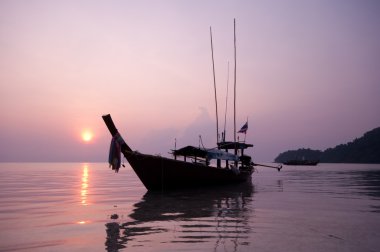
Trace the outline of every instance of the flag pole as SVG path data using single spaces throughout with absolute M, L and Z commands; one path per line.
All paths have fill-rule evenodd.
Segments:
M 246 136 L 248 128 L 248 118 L 247 116 L 247 121 L 246 122 L 247 126 L 247 130 L 245 131 L 244 144 L 246 141 Z

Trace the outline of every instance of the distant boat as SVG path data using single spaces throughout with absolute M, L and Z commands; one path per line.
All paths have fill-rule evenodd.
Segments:
M 297 159 L 293 160 L 289 160 L 285 162 L 282 163 L 285 165 L 297 165 L 312 166 L 316 166 L 319 162 L 319 160 L 308 160 L 300 159 Z
M 103 119 L 109 130 L 113 138 L 111 149 L 110 162 L 116 171 L 120 166 L 120 151 L 122 152 L 141 181 L 148 190 L 166 190 L 182 188 L 219 185 L 236 184 L 245 182 L 250 180 L 255 166 L 260 164 L 253 163 L 251 157 L 244 154 L 244 150 L 254 145 L 236 141 L 236 134 L 235 105 L 234 107 L 234 141 L 225 141 L 225 131 L 222 135 L 222 141 L 217 140 L 217 147 L 209 149 L 191 146 L 187 146 L 172 151 L 174 158 L 169 158 L 140 153 L 132 150 L 123 139 L 116 128 L 110 115 L 104 115 Z M 217 126 L 217 138 L 219 138 L 218 125 L 218 118 L 215 77 L 214 71 L 214 80 Z M 234 99 L 234 105 L 236 97 L 236 68 L 235 66 Z M 248 126 L 247 122 L 238 133 L 246 133 Z M 212 51 L 213 69 L 214 65 L 211 29 L 210 26 L 211 47 Z M 259 165 L 272 168 L 280 170 L 282 166 L 276 167 L 268 165 Z M 116 162 L 111 161 L 115 154 Z M 235 37 L 235 20 L 234 22 L 234 39 Z M 226 162 L 222 168 L 222 161 Z M 236 54 L 236 43 L 235 45 L 235 56 Z M 184 159 L 179 161 L 179 157 Z M 114 150 L 117 150 L 116 155 Z

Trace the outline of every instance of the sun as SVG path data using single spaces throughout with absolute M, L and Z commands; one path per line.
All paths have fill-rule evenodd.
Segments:
M 83 132 L 82 130 L 81 136 L 83 141 L 86 142 L 90 142 L 93 138 L 93 133 L 89 130 L 84 130 Z

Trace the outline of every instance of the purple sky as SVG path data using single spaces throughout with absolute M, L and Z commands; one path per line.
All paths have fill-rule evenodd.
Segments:
M 303 147 L 323 150 L 347 142 L 380 125 L 380 1 L 359 0 L 210 1 L 37 1 L 1 0 L 0 8 L 0 161 L 106 161 L 110 138 L 100 116 L 110 112 L 120 131 L 131 147 L 141 152 L 166 155 L 173 146 L 176 137 L 178 147 L 190 144 L 198 145 L 198 136 L 202 135 L 203 143 L 208 147 L 215 147 L 215 112 L 209 31 L 212 25 L 220 118 L 219 125 L 223 126 L 228 62 L 230 66 L 227 138 L 233 138 L 232 94 L 233 74 L 233 17 L 237 23 L 237 128 L 241 127 L 248 117 L 249 127 L 246 140 L 256 146 L 250 152 L 256 161 L 271 161 L 282 151 Z M 94 138 L 86 144 L 80 137 L 85 128 L 93 132 Z

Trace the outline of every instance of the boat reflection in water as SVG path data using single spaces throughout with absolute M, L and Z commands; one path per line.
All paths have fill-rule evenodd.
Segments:
M 161 193 L 157 192 L 147 192 L 140 201 L 134 205 L 135 210 L 128 216 L 133 220 L 122 224 L 114 222 L 106 223 L 107 235 L 106 246 L 108 251 L 115 251 L 125 247 L 144 250 L 148 249 L 163 250 L 196 250 L 198 243 L 202 243 L 202 249 L 217 250 L 238 251 L 241 246 L 248 246 L 251 230 L 249 221 L 252 220 L 253 210 L 253 198 L 254 188 L 251 181 L 240 185 L 198 189 L 193 189 Z

